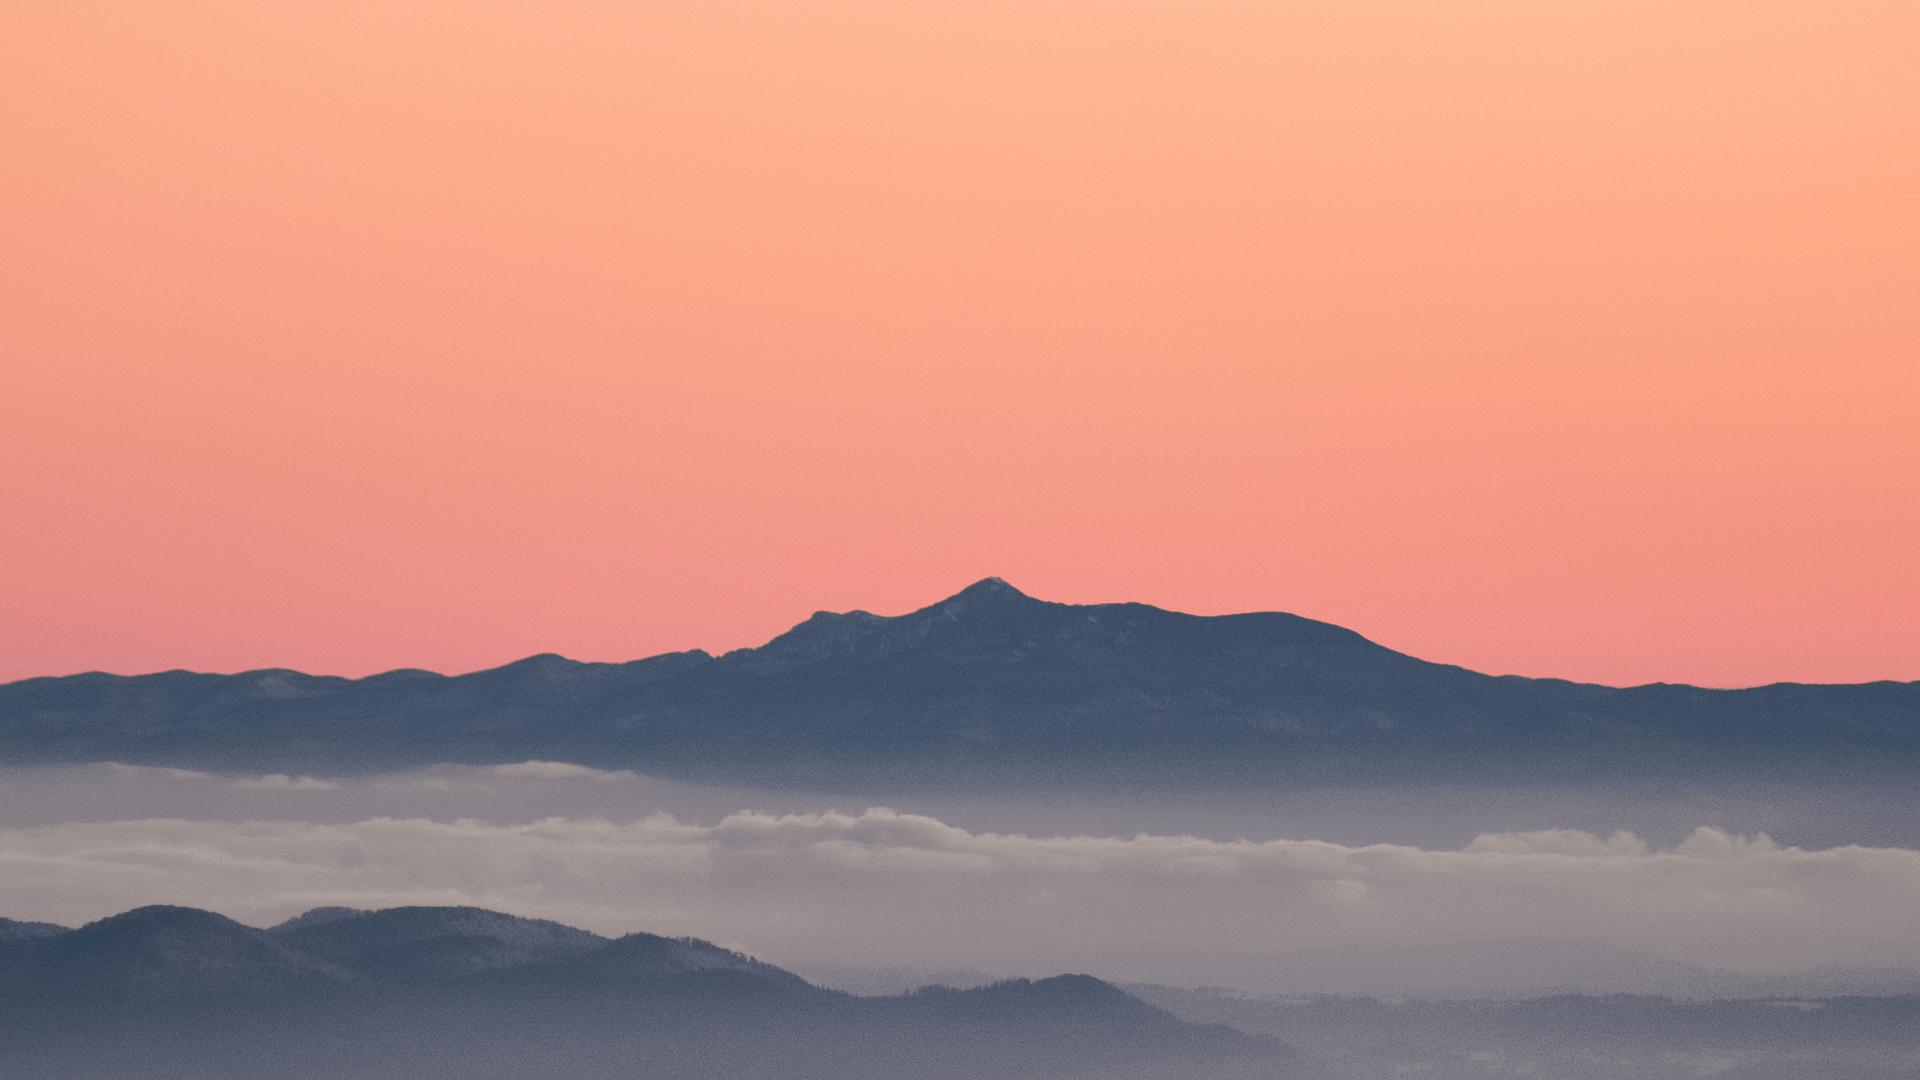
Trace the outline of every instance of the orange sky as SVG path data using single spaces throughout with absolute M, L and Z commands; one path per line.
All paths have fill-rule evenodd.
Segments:
M 1398 649 L 1485 670 L 1622 682 L 1920 679 L 1920 7 L 1909 0 L 1089 0 L 612 2 L 608 0 L 9 0 L 0 18 L 0 676 L 279 665 L 353 675 L 402 665 L 461 671 L 548 649 L 591 660 L 757 643 L 817 608 L 906 611 L 992 573 L 1050 600 L 1140 600 L 1196 612 L 1284 609 L 1344 624 Z

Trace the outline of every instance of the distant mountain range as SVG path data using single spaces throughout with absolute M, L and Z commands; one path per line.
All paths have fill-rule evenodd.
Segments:
M 144 907 L 75 929 L 0 919 L 0 1075 L 12 1080 L 687 1080 L 1345 1080 L 1397 1076 L 1476 1080 L 1489 1076 L 1550 1076 L 1601 1080 L 1907 1080 L 1920 1073 L 1920 995 L 1677 1001 L 1649 995 L 1554 994 L 1519 1000 L 1388 1000 L 1349 996 L 1269 997 L 1151 985 L 1118 987 L 1081 974 L 862 998 L 812 985 L 788 971 L 700 940 L 635 934 L 613 940 L 555 923 L 471 908 L 317 909 L 266 930 L 187 907 Z
M 811 985 L 787 971 L 702 941 L 633 934 L 613 941 L 563 925 L 470 908 L 318 909 L 266 931 L 192 908 L 147 906 L 73 930 L 0 920 L 0 1074 L 13 1080 L 117 1078 L 362 1077 L 454 1078 L 523 1077 L 772 1080 L 883 1078 L 1305 1076 L 1309 1065 L 1277 1040 L 1180 1020 L 1090 976 L 1013 980 L 967 991 L 933 988 L 895 997 L 861 998 Z
M 1517 1000 L 1388 1000 L 1352 996 L 1262 997 L 1217 990 L 1132 984 L 1127 990 L 1188 1020 L 1219 1023 L 1285 1040 L 1338 1080 L 1417 1076 L 1424 1080 L 1486 1080 L 1490 1077 L 1550 1077 L 1589 1080 L 1909 1080 L 1920 1075 L 1920 995 L 1801 998 L 1677 1000 L 1647 995 L 1553 994 Z
M 1509 939 L 1424 945 L 1340 945 L 1290 952 L 1284 955 L 1247 953 L 1241 965 L 1219 965 L 1207 976 L 1208 982 L 1266 984 L 1268 996 L 1278 1000 L 1342 996 L 1465 1002 L 1507 1002 L 1553 997 L 1654 997 L 1691 1001 L 1825 1000 L 1843 998 L 1909 998 L 1920 1008 L 1920 968 L 1823 965 L 1792 973 L 1759 974 L 1709 968 L 1600 943 Z M 899 994 L 930 983 L 970 989 L 1000 981 L 996 976 L 973 969 L 933 969 L 901 965 L 883 967 L 811 961 L 795 970 L 815 984 L 865 995 Z M 1167 990 L 1147 984 L 1122 984 L 1130 993 Z M 1220 989 L 1222 993 L 1253 1001 L 1260 995 Z
M 1069 605 L 1039 601 L 992 577 L 934 605 L 899 617 L 820 612 L 764 645 L 715 657 L 697 650 L 608 665 L 542 655 L 459 677 L 406 669 L 355 680 L 274 669 L 222 676 L 178 671 L 130 677 L 93 673 L 0 685 L 0 764 L 112 761 L 202 769 L 359 774 L 449 762 L 487 765 L 545 758 L 694 779 L 830 789 L 964 787 L 1001 782 L 1115 787 L 1150 783 L 1333 785 L 1420 782 L 1606 781 L 1614 777 L 1920 778 L 1920 683 L 1784 684 L 1730 691 L 1663 684 L 1626 688 L 1477 673 L 1396 653 L 1343 628 L 1279 612 L 1200 617 L 1137 604 Z

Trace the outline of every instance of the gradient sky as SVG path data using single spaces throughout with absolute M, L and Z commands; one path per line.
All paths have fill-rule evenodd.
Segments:
M 12 0 L 0 9 L 0 679 L 98 669 L 466 670 L 549 649 L 589 660 L 758 643 L 819 607 L 900 613 L 994 573 L 1048 600 L 1139 600 L 1204 613 L 1277 608 L 1341 623 L 1400 650 L 1496 672 L 1721 685 L 1920 677 L 1920 8 L 1909 0 L 1085 0 L 621 2 L 607 0 Z

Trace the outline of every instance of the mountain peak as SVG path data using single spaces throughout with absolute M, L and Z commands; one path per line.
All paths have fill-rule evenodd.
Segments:
M 1032 599 L 1002 578 L 995 576 L 989 576 L 963 589 L 955 598 L 976 598 L 990 596 L 1025 599 Z
M 968 609 L 983 610 L 1007 610 L 1036 607 L 1048 604 L 1026 594 L 999 577 L 986 577 L 924 611 L 937 611 L 949 617 L 956 617 Z
M 559 958 L 593 950 L 607 943 L 596 935 L 548 921 L 522 918 L 471 907 L 401 907 L 368 912 L 342 908 L 318 909 L 270 931 L 292 945 L 363 976 L 410 981 L 467 974 Z
M 311 909 L 270 928 L 270 933 L 286 933 L 357 917 L 369 913 L 363 910 L 339 906 L 325 906 Z
M 153 904 L 99 920 L 76 930 L 48 937 L 30 964 L 33 982 L 53 998 L 93 1000 L 179 998 L 211 993 L 251 994 L 336 984 L 349 975 L 325 961 L 293 948 L 263 930 L 248 927 L 220 914 L 186 907 Z

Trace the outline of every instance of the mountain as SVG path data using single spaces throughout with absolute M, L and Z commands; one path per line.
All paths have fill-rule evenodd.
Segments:
M 70 931 L 0 942 L 0 1002 L 18 1008 L 35 1003 L 97 1008 L 125 1002 L 180 1001 L 222 997 L 255 998 L 295 995 L 339 985 L 351 974 L 322 958 L 290 946 L 270 934 L 207 911 L 176 906 L 150 906 L 129 911 Z
M 787 1080 L 900 1077 L 965 1080 L 1005 1077 L 1273 1078 L 1307 1076 L 1312 1066 L 1279 1042 L 1215 1025 L 1187 1023 L 1096 978 L 1070 975 L 963 990 L 931 988 L 896 997 L 862 998 L 814 986 L 785 970 L 702 941 L 634 934 L 611 941 L 573 928 L 471 908 L 322 909 L 263 931 L 212 913 L 177 907 L 149 907 L 37 938 L 0 941 L 0 1073 L 11 1080 L 192 1077 L 508 1077 Z
M 549 921 L 526 919 L 470 907 L 405 907 L 368 912 L 342 908 L 319 908 L 266 931 L 275 939 L 363 978 L 421 982 L 537 963 L 602 950 L 609 942 L 597 935 Z
M 1189 1021 L 1232 1024 L 1236 1029 L 1273 1035 L 1311 1055 L 1329 1075 L 1344 1078 L 1418 1076 L 1426 1080 L 1480 1080 L 1492 1076 L 1542 1076 L 1605 1080 L 1907 1080 L 1920 1075 L 1920 995 L 1853 997 L 1676 1000 L 1657 996 L 1556 994 L 1517 1000 L 1384 1000 L 1368 997 L 1324 996 L 1281 998 L 1248 996 L 1220 990 L 1137 985 L 1125 989 Z
M 1162 783 L 1344 785 L 1398 782 L 1605 781 L 1609 776 L 1879 778 L 1900 782 L 1920 776 L 1920 683 L 1784 684 L 1732 691 L 1663 684 L 1627 688 L 1484 674 L 1403 655 L 1337 626 L 1276 612 L 1200 617 L 1137 604 L 1068 605 L 1037 600 L 993 577 L 902 617 L 820 612 L 764 645 L 715 657 L 695 649 L 619 664 L 583 663 L 548 654 L 457 677 L 405 669 L 356 680 L 271 669 L 224 676 L 177 671 L 130 677 L 93 673 L 0 685 L 0 765 L 113 760 L 188 768 L 355 774 L 451 762 L 486 765 L 544 758 L 693 779 L 825 788 L 969 786 L 992 782 L 1111 785 Z
M 12 920 L 0 917 L 0 942 L 38 939 L 66 933 L 69 928 L 50 923 Z

